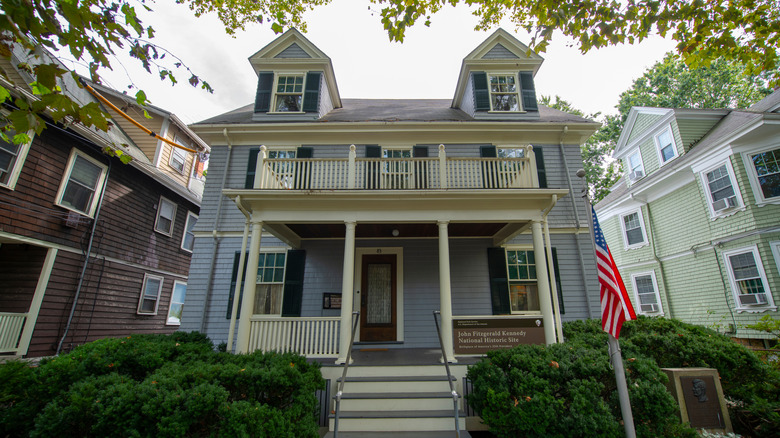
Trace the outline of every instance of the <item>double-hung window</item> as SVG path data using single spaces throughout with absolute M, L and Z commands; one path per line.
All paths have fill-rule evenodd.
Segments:
M 20 144 L 14 143 L 14 137 L 18 137 L 12 129 L 4 133 L 10 141 L 0 138 L 0 186 L 8 187 L 12 189 L 14 188 L 31 143 L 32 132 L 27 134 L 28 139 Z
M 513 73 L 504 74 L 500 73 L 490 73 L 488 75 L 491 111 L 510 112 L 517 112 L 522 110 L 519 95 L 519 87 L 517 75 Z
M 170 156 L 169 165 L 173 168 L 178 172 L 184 174 L 186 165 L 187 157 L 187 152 L 182 149 L 177 147 L 171 146 L 172 151 Z M 184 145 L 180 138 L 176 137 L 175 136 L 174 141 L 177 144 Z
M 193 230 L 195 226 L 198 219 L 198 216 L 191 212 L 188 212 L 185 227 L 184 233 L 182 239 L 181 248 L 189 252 L 192 252 L 194 244 L 194 235 Z
M 750 171 L 759 189 L 756 194 L 759 202 L 771 200 L 780 200 L 780 148 L 748 155 L 751 167 Z
M 94 159 L 74 149 L 71 152 L 57 196 L 56 203 L 65 208 L 89 216 L 93 216 L 99 199 L 107 167 Z
M 738 309 L 749 311 L 756 308 L 765 307 L 773 307 L 774 305 L 767 279 L 757 247 L 753 247 L 724 252 L 724 256 L 729 272 L 728 272 Z
M 659 154 L 659 162 L 661 166 L 677 156 L 677 152 L 672 131 L 670 126 L 666 126 L 662 132 L 654 136 L 654 140 Z
M 719 215 L 740 205 L 740 201 L 738 196 L 733 177 L 733 171 L 729 163 L 727 162 L 709 171 L 703 172 L 703 180 L 705 184 L 705 188 L 709 198 L 709 203 L 713 214 Z
M 509 284 L 510 306 L 512 312 L 540 311 L 540 308 L 534 252 L 532 250 L 514 249 L 508 249 L 506 253 L 508 280 Z
M 639 149 L 638 149 L 629 155 L 627 160 L 628 164 L 628 177 L 630 181 L 634 181 L 639 179 L 644 176 L 644 169 L 640 151 Z
M 275 112 L 303 112 L 302 105 L 304 86 L 304 74 L 279 74 L 276 78 L 276 84 L 272 109 Z
M 273 162 L 269 161 L 268 165 L 272 171 L 276 182 L 280 183 L 283 188 L 292 189 L 294 186 L 296 171 L 296 164 L 298 163 L 287 161 L 279 161 Z M 279 160 L 296 159 L 296 152 L 295 148 L 290 150 L 269 150 L 267 153 L 267 159 L 272 160 Z
M 156 220 L 154 228 L 157 232 L 170 236 L 172 236 L 175 219 L 177 205 L 164 197 L 161 197 L 159 202 Z
M 663 313 L 655 275 L 653 271 L 652 272 L 632 274 L 632 280 L 640 313 L 650 315 L 659 315 Z
M 156 315 L 163 283 L 163 277 L 145 274 L 137 311 L 137 314 Z
M 256 292 L 253 313 L 265 315 L 280 315 L 282 308 L 282 300 L 284 285 L 286 258 L 286 253 L 282 252 L 274 252 L 262 253 L 259 254 L 258 272 L 256 282 Z
M 623 230 L 625 247 L 627 249 L 639 247 L 647 244 L 647 239 L 645 229 L 644 231 L 643 218 L 640 210 L 635 211 L 621 216 L 621 225 Z
M 180 325 L 181 323 L 183 307 L 186 295 L 187 284 L 180 281 L 175 281 L 172 293 L 166 324 L 169 325 Z

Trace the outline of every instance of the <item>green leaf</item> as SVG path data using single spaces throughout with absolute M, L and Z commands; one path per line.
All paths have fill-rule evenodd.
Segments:
M 136 103 L 137 103 L 142 106 L 147 106 L 148 102 L 146 94 L 143 90 L 139 90 L 136 94 Z

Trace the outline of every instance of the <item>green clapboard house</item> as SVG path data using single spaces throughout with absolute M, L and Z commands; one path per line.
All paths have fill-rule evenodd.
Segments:
M 608 195 L 595 207 L 608 243 L 638 314 L 673 318 L 717 329 L 731 336 L 760 346 L 773 336 L 745 328 L 768 314 L 776 317 L 780 300 L 780 112 L 780 89 L 770 95 L 746 110 L 713 110 L 634 107 L 630 112 L 613 156 L 622 162 L 625 174 Z

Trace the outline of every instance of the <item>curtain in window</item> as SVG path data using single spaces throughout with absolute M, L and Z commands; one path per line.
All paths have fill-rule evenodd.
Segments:
M 388 324 L 392 323 L 391 270 L 391 264 L 372 264 L 368 266 L 368 282 L 366 318 L 367 324 Z

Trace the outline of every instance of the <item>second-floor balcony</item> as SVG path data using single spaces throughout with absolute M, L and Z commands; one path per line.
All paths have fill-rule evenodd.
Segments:
M 444 145 L 439 146 L 438 157 L 386 158 L 357 158 L 354 144 L 350 149 L 349 156 L 344 158 L 316 158 L 266 159 L 266 150 L 263 146 L 258 156 L 254 189 L 271 190 L 387 190 L 508 189 L 539 188 L 534 152 L 530 145 L 525 148 L 521 157 L 476 158 L 464 157 L 448 157 Z

